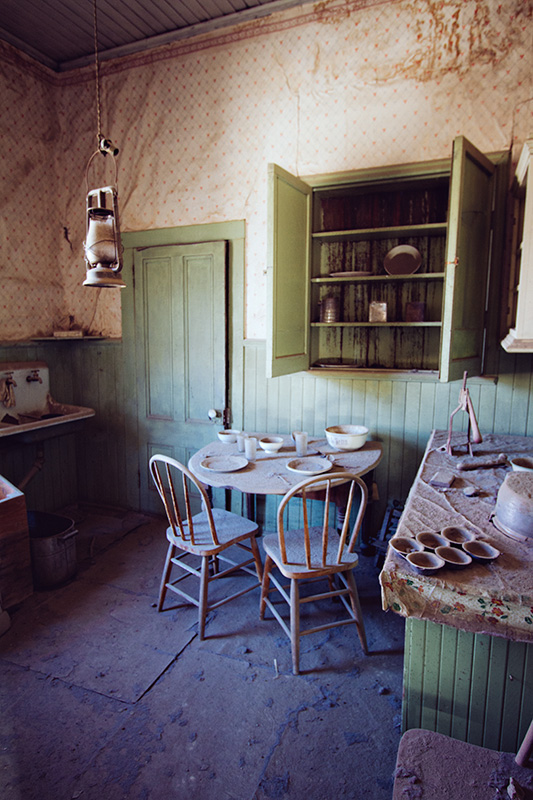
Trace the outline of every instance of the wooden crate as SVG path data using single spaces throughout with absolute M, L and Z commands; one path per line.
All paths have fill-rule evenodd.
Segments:
M 21 602 L 33 593 L 29 533 L 25 498 L 24 494 L 0 475 L 0 609 L 7 609 Z

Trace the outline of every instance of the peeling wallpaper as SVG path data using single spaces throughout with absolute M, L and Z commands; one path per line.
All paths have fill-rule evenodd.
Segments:
M 463 134 L 484 152 L 513 148 L 515 157 L 524 139 L 533 132 L 533 0 L 392 0 L 373 2 L 319 2 L 220 32 L 101 65 L 102 131 L 119 145 L 119 205 L 123 232 L 238 219 L 246 219 L 246 337 L 265 338 L 266 180 L 268 162 L 273 161 L 300 176 L 447 157 L 454 137 Z M 81 287 L 85 271 L 82 246 L 85 233 L 85 166 L 96 145 L 94 69 L 55 75 L 5 45 L 0 50 L 0 83 L 2 94 L 0 173 L 2 182 L 0 236 L 0 341 L 23 340 L 74 324 L 89 333 L 117 337 L 121 334 L 119 293 Z M 92 188 L 111 179 L 103 173 L 91 176 Z

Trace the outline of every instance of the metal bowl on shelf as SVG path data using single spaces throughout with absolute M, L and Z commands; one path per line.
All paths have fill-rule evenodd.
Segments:
M 421 264 L 422 258 L 421 254 L 415 247 L 408 245 L 398 245 L 390 250 L 386 255 L 384 261 L 384 269 L 390 275 L 410 275 L 416 273 Z

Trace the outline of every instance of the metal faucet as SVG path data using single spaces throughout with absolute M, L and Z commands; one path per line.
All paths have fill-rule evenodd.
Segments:
M 30 373 L 26 378 L 27 383 L 28 382 L 38 382 L 42 384 L 42 377 L 40 377 L 39 373 L 39 369 L 35 369 L 30 372 Z

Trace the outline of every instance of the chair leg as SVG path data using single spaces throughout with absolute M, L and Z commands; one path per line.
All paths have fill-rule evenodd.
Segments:
M 354 576 L 351 569 L 344 573 L 349 589 L 350 600 L 356 621 L 356 626 L 363 651 L 365 655 L 368 655 L 368 650 L 365 630 L 362 612 L 357 588 Z
M 299 606 L 299 587 L 297 579 L 291 579 L 290 598 L 290 620 L 291 642 L 293 672 L 294 676 L 299 674 L 300 631 Z
M 266 601 L 269 592 L 270 576 L 271 568 L 272 570 L 273 561 L 270 556 L 267 555 L 265 562 L 262 580 L 262 584 L 260 604 L 260 619 L 264 619 L 265 610 L 266 606 Z
M 199 600 L 199 635 L 201 640 L 204 640 L 205 628 L 205 624 L 207 608 L 209 574 L 209 557 L 207 556 L 202 557 L 200 585 Z
M 169 579 L 172 566 L 171 559 L 173 555 L 174 547 L 173 543 L 169 543 L 164 567 L 161 580 L 157 610 L 161 613 L 166 593 L 166 585 Z
M 262 581 L 262 564 L 259 550 L 256 538 L 253 534 L 250 540 L 253 555 L 255 564 L 256 570 L 258 577 L 259 585 Z

